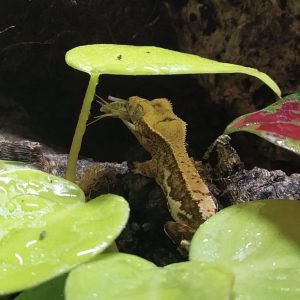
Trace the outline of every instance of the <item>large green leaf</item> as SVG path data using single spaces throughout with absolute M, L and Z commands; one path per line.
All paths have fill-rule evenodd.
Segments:
M 190 253 L 190 260 L 219 266 L 232 271 L 235 275 L 235 282 L 233 290 L 234 299 L 245 300 L 279 300 L 286 299 L 293 300 L 300 299 L 300 205 L 299 201 L 277 200 L 266 200 L 240 204 L 224 209 L 200 226 L 192 241 Z
M 128 217 L 128 205 L 124 199 L 115 195 L 104 195 L 84 204 L 84 195 L 81 189 L 73 183 L 37 170 L 20 169 L 0 173 L 0 295 L 25 289 L 38 284 L 67 271 L 79 264 L 86 261 L 109 246 L 124 227 Z
M 248 114 L 242 116 L 236 119 L 226 127 L 225 133 L 229 134 L 235 132 L 244 131 L 252 133 L 257 135 L 279 146 L 300 154 L 300 93 L 294 93 L 296 94 L 289 95 L 267 107 L 261 110 Z
M 124 45 L 102 44 L 95 44 L 76 47 L 67 52 L 66 57 L 66 63 L 76 69 L 92 74 L 144 75 L 160 75 L 183 74 L 216 73 L 242 73 L 257 77 L 270 87 L 279 97 L 281 95 L 281 91 L 275 82 L 267 75 L 255 69 L 233 64 L 219 62 L 194 55 L 165 49 L 151 46 L 138 46 Z
M 85 264 L 72 271 L 67 280 L 65 291 L 66 300 L 110 300 L 114 299 L 131 300 L 185 300 L 183 299 L 192 300 L 200 299 L 215 300 L 230 299 L 231 289 L 233 281 L 233 276 L 221 268 L 214 266 L 207 267 L 200 263 L 196 262 L 189 262 L 170 265 L 164 268 L 160 268 L 145 260 L 136 256 L 125 254 L 109 254 L 101 256 L 98 261 Z
M 58 209 L 66 207 L 68 205 L 76 205 L 85 202 L 85 196 L 83 192 L 77 185 L 65 180 L 37 170 L 23 169 L 22 164 L 20 169 L 5 171 L 0 174 L 0 226 L 1 249 L 4 242 L 10 237 L 26 227 L 33 228 L 37 225 L 41 226 L 47 223 L 45 217 Z

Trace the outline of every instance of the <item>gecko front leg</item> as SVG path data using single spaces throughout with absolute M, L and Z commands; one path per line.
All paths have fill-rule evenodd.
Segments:
M 153 159 L 143 162 L 134 162 L 133 165 L 134 166 L 133 171 L 136 174 L 140 174 L 147 177 L 155 178 L 157 174 L 157 164 L 155 159 Z

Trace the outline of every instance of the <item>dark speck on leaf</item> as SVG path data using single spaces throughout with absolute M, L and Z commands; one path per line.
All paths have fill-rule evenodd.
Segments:
M 122 58 L 122 55 L 118 55 L 117 58 L 119 60 L 123 59 Z
M 152 53 L 150 51 L 146 51 L 147 55 L 148 54 Z
M 47 234 L 48 233 L 44 230 L 40 232 L 39 236 L 39 240 L 42 240 L 46 238 Z

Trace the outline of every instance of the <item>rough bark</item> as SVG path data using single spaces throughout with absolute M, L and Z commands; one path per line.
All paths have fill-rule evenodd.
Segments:
M 204 161 L 214 184 L 218 188 L 217 197 L 221 203 L 225 206 L 253 200 L 268 199 L 281 199 L 300 200 L 300 174 L 296 174 L 286 175 L 283 171 L 279 170 L 270 171 L 262 168 L 256 167 L 249 170 L 245 169 L 243 163 L 235 150 L 230 143 L 230 137 L 226 135 L 222 135 L 213 143 L 204 156 Z

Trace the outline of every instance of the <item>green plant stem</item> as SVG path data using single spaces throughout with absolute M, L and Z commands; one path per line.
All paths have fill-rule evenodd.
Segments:
M 99 74 L 97 73 L 91 73 L 89 82 L 83 103 L 79 118 L 73 138 L 69 156 L 67 164 L 66 174 L 65 178 L 70 181 L 75 182 L 76 176 L 76 166 L 78 158 L 79 153 L 81 146 L 84 133 L 85 133 L 86 125 L 89 115 L 92 101 L 93 101 L 97 84 L 98 84 L 98 80 Z

